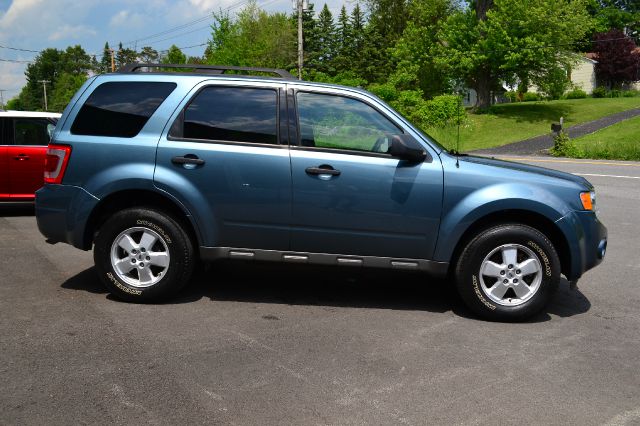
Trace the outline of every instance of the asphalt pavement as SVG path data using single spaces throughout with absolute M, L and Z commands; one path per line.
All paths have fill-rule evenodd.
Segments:
M 226 263 L 202 272 L 177 301 L 161 305 L 134 305 L 112 299 L 98 282 L 90 254 L 65 245 L 47 245 L 37 230 L 32 207 L 0 205 L 0 424 L 235 424 L 239 425 L 448 424 L 531 424 L 620 425 L 640 423 L 640 163 L 569 160 L 528 157 L 517 160 L 582 174 L 596 186 L 599 215 L 609 230 L 609 249 L 604 263 L 586 274 L 572 292 L 565 280 L 547 312 L 523 324 L 490 323 L 474 318 L 446 283 L 415 274 L 316 268 L 311 269 Z

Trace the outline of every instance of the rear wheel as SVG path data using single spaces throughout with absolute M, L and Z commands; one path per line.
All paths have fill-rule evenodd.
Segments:
M 95 241 L 94 254 L 94 261 L 100 277 L 112 294 L 124 300 L 138 302 L 158 301 L 174 295 L 190 280 L 194 266 L 194 249 L 189 237 L 178 222 L 164 213 L 141 208 L 124 210 L 110 217 L 100 229 Z
M 526 319 L 539 312 L 545 307 L 558 286 L 560 278 L 560 261 L 553 245 L 542 233 L 530 227 L 522 225 L 501 225 L 484 231 L 468 243 L 461 254 L 456 267 L 456 280 L 458 291 L 465 302 L 472 310 L 484 318 L 492 320 L 519 321 Z

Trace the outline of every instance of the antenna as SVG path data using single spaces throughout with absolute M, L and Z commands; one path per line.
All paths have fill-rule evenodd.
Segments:
M 460 143 L 460 110 L 462 101 L 462 97 L 459 91 L 458 95 L 457 110 L 457 130 L 456 151 L 456 167 L 459 168 Z

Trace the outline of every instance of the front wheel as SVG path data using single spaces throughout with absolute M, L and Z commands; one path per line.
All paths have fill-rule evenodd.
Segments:
M 558 286 L 560 279 L 560 262 L 554 246 L 542 233 L 530 227 L 522 225 L 502 225 L 483 231 L 466 245 L 457 263 L 455 275 L 458 291 L 465 303 L 475 312 L 484 318 L 492 320 L 513 321 L 524 320 L 541 311 L 548 303 Z
M 158 301 L 174 295 L 189 281 L 194 267 L 194 251 L 190 239 L 179 223 L 164 213 L 141 208 L 120 211 L 106 221 L 100 229 L 95 240 L 94 260 L 99 276 L 111 293 L 121 299 L 136 302 L 145 302 Z

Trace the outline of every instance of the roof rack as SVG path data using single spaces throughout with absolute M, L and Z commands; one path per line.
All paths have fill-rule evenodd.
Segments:
M 161 64 L 134 63 L 130 64 L 127 64 L 118 69 L 115 73 L 130 73 L 141 72 L 141 69 L 148 68 L 164 68 L 187 69 L 199 71 L 208 74 L 223 74 L 227 71 L 248 71 L 275 74 L 284 79 L 294 79 L 295 77 L 285 70 L 279 69 L 255 67 L 228 66 L 214 65 L 188 64 Z

